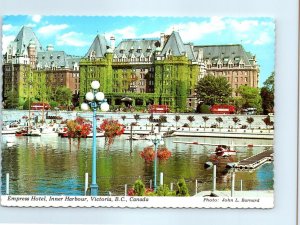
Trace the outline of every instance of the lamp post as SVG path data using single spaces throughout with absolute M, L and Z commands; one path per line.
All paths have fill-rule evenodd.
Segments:
M 93 128 L 93 132 L 92 153 L 92 182 L 90 186 L 91 190 L 91 196 L 97 196 L 98 192 L 98 186 L 96 180 L 96 156 L 97 158 L 96 149 L 96 135 L 97 131 L 96 126 L 97 128 L 96 113 L 97 109 L 100 107 L 101 111 L 105 111 L 105 112 L 109 110 L 109 105 L 104 97 L 104 93 L 98 91 L 100 84 L 98 81 L 94 81 L 90 84 L 93 90 L 92 92 L 87 92 L 85 96 L 86 99 L 88 103 L 82 103 L 81 105 L 81 109 L 85 111 L 89 110 L 89 108 L 91 108 L 93 112 L 93 123 L 92 121 Z
M 155 134 L 150 136 L 150 139 L 154 145 L 155 154 L 154 163 L 154 191 L 156 191 L 157 187 L 157 153 L 158 147 L 159 145 L 163 145 L 164 143 L 162 136 L 156 133 Z

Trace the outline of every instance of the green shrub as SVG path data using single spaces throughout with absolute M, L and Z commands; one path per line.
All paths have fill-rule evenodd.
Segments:
M 207 105 L 204 104 L 200 106 L 200 113 L 209 114 L 211 113 L 210 108 L 210 107 L 211 106 Z
M 180 178 L 177 183 L 177 189 L 178 189 L 176 193 L 177 196 L 189 196 L 189 192 L 184 179 L 182 178 Z
M 55 108 L 58 107 L 59 103 L 58 105 L 58 102 L 54 101 L 50 101 L 49 104 L 52 110 L 53 109 Z
M 158 187 L 156 192 L 157 196 L 174 196 L 177 194 L 173 191 L 170 191 L 169 187 L 165 184 L 163 185 L 162 185 Z
M 134 191 L 136 196 L 143 196 L 145 193 L 145 186 L 142 180 L 140 179 L 139 179 L 135 181 L 134 186 Z

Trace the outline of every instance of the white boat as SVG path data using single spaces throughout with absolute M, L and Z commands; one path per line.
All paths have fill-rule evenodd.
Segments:
M 104 137 L 104 132 L 101 131 L 96 133 L 96 137 Z M 93 138 L 93 133 L 91 133 L 87 135 L 87 138 Z
M 2 135 L 9 134 L 15 134 L 18 130 L 20 127 L 18 124 L 9 124 L 11 125 L 6 125 L 2 127 Z
M 226 157 L 231 156 L 235 156 L 237 153 L 237 151 L 230 148 L 230 146 L 224 145 L 218 145 L 215 150 L 215 154 L 218 156 Z
M 42 125 L 44 126 L 40 126 L 39 128 L 41 135 L 49 134 L 54 135 L 58 135 L 58 125 Z
M 41 136 L 41 133 L 39 129 L 35 128 L 28 129 L 28 132 L 23 135 L 24 136 Z
M 136 134 L 134 134 L 134 136 L 133 134 L 131 138 L 130 134 L 126 139 L 127 140 L 145 140 L 146 139 L 145 136 L 140 135 Z

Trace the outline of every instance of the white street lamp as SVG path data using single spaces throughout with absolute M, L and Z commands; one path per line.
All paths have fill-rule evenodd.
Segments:
M 155 152 L 154 165 L 154 191 L 156 191 L 157 187 L 157 153 L 158 147 L 159 145 L 163 145 L 164 143 L 162 136 L 159 134 L 155 133 L 155 135 L 151 135 L 149 139 L 151 140 L 154 145 Z
M 96 132 L 97 134 L 96 126 L 97 128 L 96 113 L 96 112 L 99 107 L 102 111 L 107 112 L 109 109 L 109 105 L 104 97 L 104 94 L 101 92 L 97 92 L 101 84 L 97 81 L 92 81 L 91 86 L 93 90 L 93 92 L 87 92 L 85 96 L 85 97 L 88 102 L 86 103 L 82 103 L 81 105 L 81 109 L 85 111 L 89 110 L 90 107 L 93 111 L 93 133 L 92 154 L 92 182 L 90 186 L 91 190 L 91 196 L 97 196 L 98 194 L 98 188 L 99 190 L 96 180 L 96 161 L 97 157 L 96 152 Z

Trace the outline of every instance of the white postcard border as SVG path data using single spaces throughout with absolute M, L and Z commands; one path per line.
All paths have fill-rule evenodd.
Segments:
M 38 195 L 1 195 L 1 206 L 18 207 L 105 207 L 122 208 L 126 207 L 131 208 L 265 208 L 265 209 L 274 207 L 274 201 L 273 197 L 158 197 L 136 196 L 60 196 Z

